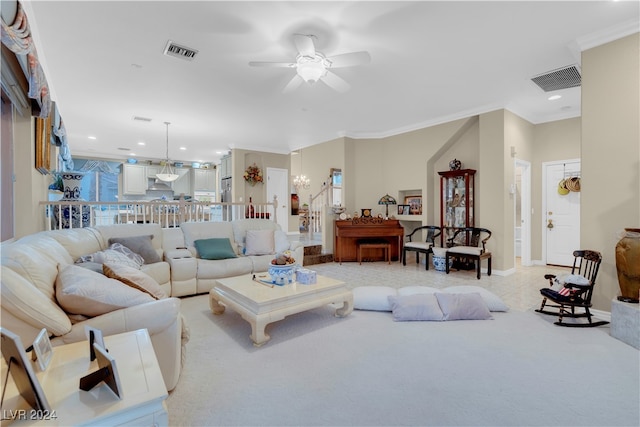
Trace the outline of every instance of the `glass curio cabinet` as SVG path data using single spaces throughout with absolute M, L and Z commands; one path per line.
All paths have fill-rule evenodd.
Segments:
M 448 239 L 452 237 L 456 229 L 466 227 L 474 227 L 474 177 L 477 170 L 469 169 L 461 169 L 448 171 L 438 172 L 440 176 L 440 225 L 442 229 L 441 238 L 441 246 L 445 247 Z M 458 235 L 464 238 L 466 233 L 462 233 Z M 457 244 L 469 244 L 466 242 L 457 242 Z

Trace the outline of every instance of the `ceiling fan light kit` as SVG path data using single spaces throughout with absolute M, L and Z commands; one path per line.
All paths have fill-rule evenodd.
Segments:
M 286 93 L 296 89 L 303 81 L 312 84 L 320 80 L 324 82 L 329 87 L 339 92 L 345 92 L 351 87 L 347 82 L 337 75 L 328 70 L 332 68 L 348 67 L 366 64 L 370 62 L 371 58 L 368 52 L 363 51 L 347 53 L 328 58 L 320 52 L 316 51 L 314 44 L 315 35 L 294 34 L 294 43 L 298 52 L 295 63 L 287 62 L 249 62 L 249 66 L 259 67 L 296 68 L 296 74 L 283 90 Z
M 297 62 L 296 72 L 306 82 L 311 84 L 316 82 L 321 78 L 325 76 L 327 72 L 326 67 L 331 64 L 326 64 L 326 59 L 323 55 L 316 53 L 317 54 L 313 57 L 298 55 L 296 62 Z

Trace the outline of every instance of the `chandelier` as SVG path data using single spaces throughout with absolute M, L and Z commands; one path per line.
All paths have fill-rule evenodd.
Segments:
M 295 176 L 293 180 L 293 184 L 296 189 L 298 192 L 300 188 L 305 189 L 309 189 L 310 187 L 310 180 L 304 175 L 297 175 L 299 176 Z
M 293 185 L 296 189 L 296 193 L 298 193 L 300 189 L 305 189 L 305 190 L 310 188 L 310 179 L 305 175 L 301 174 L 302 170 L 302 153 L 299 149 L 298 152 L 293 154 L 298 154 L 300 157 L 300 174 L 294 177 L 293 181 Z
M 160 173 L 156 174 L 156 178 L 162 181 L 167 182 L 172 182 L 178 179 L 179 175 L 174 172 L 171 166 L 169 156 L 169 143 L 168 130 L 170 122 L 164 122 L 166 126 L 166 154 L 165 163 Z

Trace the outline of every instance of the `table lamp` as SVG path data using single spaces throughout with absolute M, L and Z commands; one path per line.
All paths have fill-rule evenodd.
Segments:
M 388 206 L 391 205 L 396 205 L 397 203 L 396 199 L 391 196 L 387 194 L 380 198 L 378 202 L 379 205 L 384 205 L 386 206 L 386 210 L 385 219 L 389 218 L 388 210 Z

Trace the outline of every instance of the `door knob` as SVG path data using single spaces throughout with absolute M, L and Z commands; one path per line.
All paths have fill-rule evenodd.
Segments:
M 547 228 L 550 229 L 554 228 L 554 226 L 552 222 L 552 219 L 549 219 L 548 222 Z

